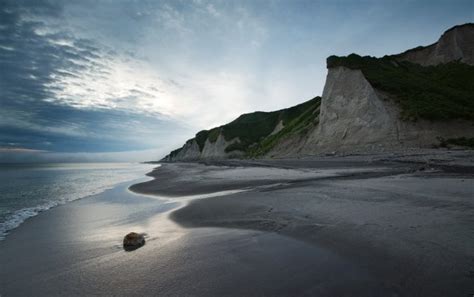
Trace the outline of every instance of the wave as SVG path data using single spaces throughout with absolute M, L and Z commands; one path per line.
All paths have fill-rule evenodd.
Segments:
M 32 187 L 27 190 L 25 185 L 13 185 L 9 187 L 9 193 L 3 192 L 3 196 L 7 199 L 4 205 L 0 205 L 8 210 L 0 215 L 0 241 L 5 239 L 8 233 L 19 226 L 28 219 L 52 208 L 80 199 L 96 195 L 113 188 L 122 183 L 134 181 L 141 178 L 151 167 L 141 165 L 139 166 L 134 166 L 115 168 L 106 169 L 106 171 L 83 171 L 78 175 L 77 170 L 69 172 L 65 171 L 61 171 L 62 179 L 59 181 L 55 180 L 52 182 L 39 181 Z M 10 179 L 12 183 L 16 180 L 20 179 L 26 175 L 23 174 Z M 17 202 L 8 205 L 8 200 Z M 43 170 L 38 176 L 46 174 Z M 24 207 L 20 207 L 23 202 Z
M 7 216 L 5 222 L 0 223 L 0 241 L 5 239 L 8 233 L 19 226 L 25 221 L 30 218 L 35 216 L 44 211 L 48 210 L 57 206 L 61 205 L 80 199 L 93 196 L 101 193 L 107 190 L 114 188 L 118 183 L 117 184 L 110 186 L 78 196 L 71 195 L 69 199 L 53 200 L 47 202 L 36 206 L 23 208 L 15 211 Z

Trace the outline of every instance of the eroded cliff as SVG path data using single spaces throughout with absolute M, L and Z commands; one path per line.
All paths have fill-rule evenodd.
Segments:
M 274 112 L 245 114 L 229 124 L 200 132 L 180 149 L 172 152 L 164 159 L 171 161 L 259 157 L 269 158 L 280 157 L 297 157 L 332 152 L 364 152 L 385 151 L 402 148 L 432 147 L 451 139 L 474 139 L 474 24 L 465 24 L 448 29 L 436 43 L 429 46 L 412 49 L 401 54 L 379 58 L 363 57 L 353 54 L 346 57 L 330 56 L 327 62 L 328 72 L 322 98 L 317 97 L 294 107 Z

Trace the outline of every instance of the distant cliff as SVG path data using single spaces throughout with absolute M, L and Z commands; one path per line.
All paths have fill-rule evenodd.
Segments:
M 328 73 L 322 97 L 318 97 L 294 107 L 273 112 L 258 112 L 242 115 L 231 123 L 209 130 L 201 131 L 181 148 L 170 153 L 164 160 L 175 161 L 233 158 L 264 157 L 293 157 L 331 152 L 369 152 L 408 147 L 430 147 L 448 142 L 459 143 L 472 143 L 474 135 L 474 24 L 463 24 L 447 30 L 436 43 L 429 46 L 412 49 L 401 54 L 377 58 L 353 54 L 346 57 L 331 56 L 327 60 Z
M 409 50 L 394 57 L 402 61 L 407 61 L 425 66 L 432 65 L 437 65 L 443 63 L 448 63 L 453 61 L 457 61 L 474 66 L 474 23 L 466 24 L 455 26 L 445 32 L 438 41 L 431 45 L 423 47 L 422 46 Z
M 171 152 L 164 160 L 173 161 L 187 161 L 205 159 L 239 158 L 250 157 L 261 157 L 271 152 L 276 145 L 288 138 L 296 137 L 299 135 L 304 136 L 317 125 L 321 98 L 316 97 L 308 101 L 293 107 L 272 112 L 256 112 L 242 115 L 235 120 L 225 125 L 208 130 L 204 130 L 197 133 L 195 137 L 187 141 L 183 147 Z

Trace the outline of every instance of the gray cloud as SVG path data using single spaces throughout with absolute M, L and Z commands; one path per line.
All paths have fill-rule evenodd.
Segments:
M 443 30 L 455 24 L 472 21 L 472 0 L 437 1 L 343 1 L 295 1 L 129 0 L 118 1 L 98 0 L 67 1 L 63 0 L 0 0 L 0 147 L 15 146 L 19 148 L 60 152 L 103 152 L 147 149 L 155 147 L 173 148 L 202 128 L 208 128 L 233 119 L 241 113 L 257 110 L 270 110 L 291 106 L 321 93 L 326 73 L 325 58 L 332 54 L 342 55 L 357 52 L 361 54 L 382 55 L 433 42 Z
M 85 65 L 94 66 L 94 60 L 100 57 L 99 50 L 89 41 L 82 39 L 75 40 L 68 34 L 64 32 L 48 33 L 47 23 L 31 19 L 41 16 L 47 17 L 60 15 L 62 7 L 49 1 L 4 1 L 0 7 L 0 66 L 2 70 L 0 74 L 0 99 L 3 105 L 14 105 L 20 101 L 28 102 L 49 99 L 54 97 L 54 91 L 61 86 L 52 86 L 58 77 L 72 76 L 85 69 Z M 45 29 L 45 33 L 39 33 Z
M 109 76 L 112 70 L 103 60 L 118 55 L 115 51 L 102 47 L 92 40 L 76 36 L 62 28 L 51 28 L 51 23 L 62 19 L 63 7 L 60 2 L 48 1 L 1 1 L 0 6 L 0 70 L 0 147 L 9 148 L 14 144 L 15 150 L 5 150 L 1 152 L 6 159 L 14 155 L 18 158 L 24 157 L 28 160 L 45 157 L 36 153 L 43 150 L 65 152 L 100 152 L 134 150 L 141 150 L 159 146 L 166 139 L 182 138 L 186 128 L 156 113 L 152 116 L 148 116 L 128 110 L 111 110 L 111 106 L 106 102 L 84 109 L 75 108 L 73 104 L 58 97 L 67 88 L 74 87 L 92 94 L 95 90 L 80 81 L 87 74 L 93 75 L 96 80 Z M 129 101 L 134 101 L 137 97 L 152 96 L 139 87 L 130 91 L 134 97 L 112 98 L 125 105 Z M 76 104 L 89 99 L 85 97 L 77 99 Z

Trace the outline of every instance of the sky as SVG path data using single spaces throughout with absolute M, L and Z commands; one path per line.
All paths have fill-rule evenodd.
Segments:
M 123 0 L 0 0 L 0 162 L 24 162 L 143 161 L 159 159 L 201 130 L 227 123 L 243 113 L 276 110 L 298 104 L 321 94 L 327 73 L 326 58 L 331 55 L 347 55 L 353 53 L 375 56 L 398 53 L 410 48 L 435 42 L 444 31 L 455 25 L 474 21 L 474 0 L 421 1 L 405 0 L 342 1 L 264 0 L 239 1 L 175 0 L 171 1 Z

